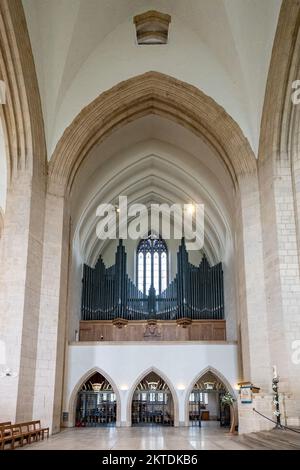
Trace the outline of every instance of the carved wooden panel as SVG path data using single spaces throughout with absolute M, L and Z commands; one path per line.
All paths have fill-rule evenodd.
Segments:
M 113 324 L 113 322 L 108 320 L 99 321 L 80 321 L 80 333 L 79 340 L 82 341 L 196 341 L 200 340 L 207 341 L 215 341 L 226 340 L 226 320 L 194 320 L 189 324 L 185 326 L 178 324 L 175 320 L 169 321 L 156 321 L 148 322 L 143 320 L 137 321 L 128 321 L 128 323 L 123 325 L 122 322 Z

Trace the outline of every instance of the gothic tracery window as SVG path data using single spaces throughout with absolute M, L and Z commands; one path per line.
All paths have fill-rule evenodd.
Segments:
M 166 288 L 168 284 L 168 253 L 165 241 L 159 236 L 151 234 L 146 238 L 140 241 L 137 250 L 137 281 L 138 289 L 145 294 L 148 295 L 151 286 L 155 287 L 156 294 L 161 294 Z

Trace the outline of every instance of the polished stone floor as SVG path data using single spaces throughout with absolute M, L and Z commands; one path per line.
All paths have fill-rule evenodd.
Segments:
M 284 431 L 273 431 L 266 433 L 260 433 L 244 436 L 230 435 L 227 429 L 221 429 L 218 422 L 203 423 L 203 428 L 193 427 L 172 428 L 168 427 L 144 427 L 122 428 L 77 428 L 67 429 L 58 434 L 52 436 L 47 440 L 36 443 L 23 447 L 24 450 L 52 450 L 56 449 L 69 450 L 140 450 L 219 450 L 223 449 L 232 450 L 267 449 L 300 449 L 300 434 L 294 434 Z

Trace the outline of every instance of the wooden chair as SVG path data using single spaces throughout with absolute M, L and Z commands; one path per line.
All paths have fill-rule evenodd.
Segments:
M 13 450 L 15 447 L 16 442 L 18 442 L 20 447 L 21 446 L 23 445 L 23 439 L 21 431 L 19 425 L 7 425 L 0 428 L 0 436 L 1 450 L 5 450 L 6 443 L 10 445 L 10 449 Z
M 25 444 L 23 443 L 29 444 L 33 441 L 35 441 L 49 437 L 49 428 L 42 428 L 40 420 L 36 421 L 30 421 L 21 423 L 13 424 L 9 424 L 1 423 L 0 432 L 0 449 L 5 450 L 6 448 L 13 449 L 15 448 L 17 443 L 21 447 Z
M 34 426 L 34 430 L 37 434 L 37 439 L 44 439 L 46 435 L 47 439 L 49 436 L 49 427 L 45 428 L 43 428 L 42 429 L 40 420 L 36 421 L 33 421 Z
M 7 429 L 7 426 L 3 426 L 1 427 L 0 428 L 0 449 L 3 450 L 5 449 L 5 445 L 7 444 L 11 444 L 12 447 L 13 440 L 12 431 L 11 429 Z M 9 424 L 8 426 L 10 426 Z
M 22 433 L 20 424 L 13 424 L 12 426 L 11 424 L 13 439 L 13 449 L 18 441 L 19 446 L 22 447 L 24 442 L 24 437 Z
M 0 422 L 0 428 L 4 426 L 8 426 L 11 425 L 11 421 L 6 421 L 8 422 Z
M 33 422 L 23 422 L 25 423 L 20 423 L 20 426 L 23 437 L 23 441 L 26 440 L 26 443 L 29 444 L 33 441 L 36 441 L 38 437 L 38 431 L 36 430 Z

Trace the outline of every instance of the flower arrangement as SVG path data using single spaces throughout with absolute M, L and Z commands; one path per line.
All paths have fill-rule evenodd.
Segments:
M 233 404 L 235 400 L 233 396 L 228 392 L 227 391 L 223 397 L 222 397 L 221 401 L 223 405 L 233 406 Z

